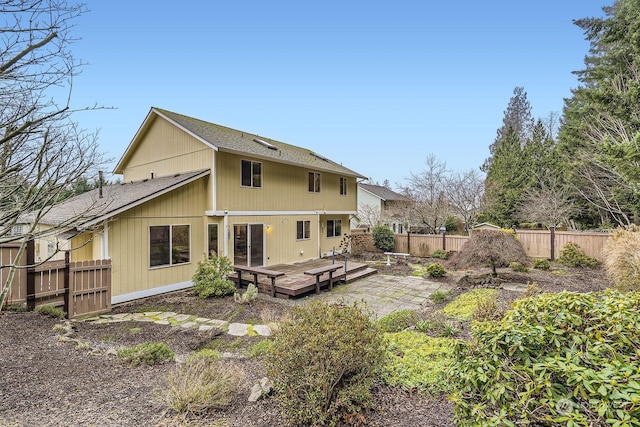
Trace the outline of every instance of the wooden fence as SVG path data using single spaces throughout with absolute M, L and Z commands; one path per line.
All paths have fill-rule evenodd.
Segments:
M 516 233 L 528 256 L 536 258 L 558 259 L 560 251 L 567 243 L 572 242 L 577 244 L 584 250 L 587 255 L 603 261 L 602 250 L 610 234 L 605 232 L 584 232 L 554 231 L 554 242 L 552 246 L 551 232 L 547 230 L 516 230 Z M 448 235 L 402 234 L 395 234 L 395 245 L 394 252 L 410 253 L 415 256 L 428 256 L 437 249 L 443 249 L 447 251 L 459 251 L 469 238 L 468 236 Z M 553 255 L 551 251 L 553 246 Z
M 69 262 L 69 252 L 66 253 L 64 261 L 50 261 L 42 264 L 36 265 L 34 261 L 34 247 L 33 242 L 29 242 L 22 257 L 18 257 L 20 243 L 0 245 L 0 293 L 6 284 L 11 264 L 17 266 L 7 299 L 8 304 L 26 304 L 29 310 L 41 305 L 51 305 L 60 307 L 67 312 L 69 318 L 105 313 L 111 311 L 111 260 L 103 260 L 79 262 Z

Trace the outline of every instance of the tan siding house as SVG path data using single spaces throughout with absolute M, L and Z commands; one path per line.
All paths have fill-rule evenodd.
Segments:
M 113 172 L 123 175 L 123 184 L 104 187 L 102 198 L 94 191 L 76 197 L 52 210 L 50 217 L 51 223 L 62 220 L 66 212 L 89 211 L 86 222 L 77 229 L 77 235 L 71 244 L 83 248 L 71 254 L 74 261 L 102 258 L 112 258 L 112 302 L 117 303 L 155 294 L 189 287 L 198 262 L 211 252 L 226 256 L 235 264 L 265 266 L 315 259 L 339 246 L 357 209 L 357 182 L 363 176 L 310 150 L 156 108 L 152 108 Z

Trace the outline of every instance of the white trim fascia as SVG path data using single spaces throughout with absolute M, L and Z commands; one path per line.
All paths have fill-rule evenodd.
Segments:
M 181 130 L 198 140 L 207 146 L 215 151 L 218 151 L 219 147 L 212 144 L 208 141 L 190 131 L 169 118 L 154 108 L 151 108 L 153 112 Z
M 111 300 L 111 304 L 117 304 L 148 297 L 164 293 L 180 290 L 186 289 L 193 286 L 193 284 L 190 280 L 185 282 L 182 282 L 168 285 L 151 288 L 143 290 L 120 295 L 112 296 Z
M 99 217 L 80 225 L 77 229 L 83 230 L 105 220 L 106 219 L 117 215 L 151 200 L 181 187 L 203 177 L 208 175 L 211 171 L 207 169 L 200 173 L 188 179 L 177 184 L 159 191 L 113 211 L 111 211 Z
M 205 212 L 205 216 L 220 217 L 227 215 L 230 216 L 279 216 L 288 215 L 292 216 L 303 215 L 353 215 L 357 214 L 357 211 L 330 211 L 322 210 L 300 211 L 243 211 L 221 210 L 212 211 L 210 210 Z

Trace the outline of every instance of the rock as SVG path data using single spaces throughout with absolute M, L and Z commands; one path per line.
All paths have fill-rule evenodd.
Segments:
M 261 398 L 268 395 L 272 391 L 273 385 L 272 381 L 267 378 L 268 377 L 263 377 L 260 382 L 254 385 L 251 390 L 251 393 L 248 399 L 249 402 L 256 402 Z

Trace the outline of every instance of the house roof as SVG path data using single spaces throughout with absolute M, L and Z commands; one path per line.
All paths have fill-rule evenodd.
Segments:
M 408 197 L 393 191 L 383 186 L 369 184 L 359 183 L 359 187 L 368 192 L 378 197 L 382 200 L 387 201 L 410 201 L 412 200 Z
M 115 168 L 114 173 L 123 174 L 124 165 L 134 150 L 139 139 L 157 118 L 161 117 L 190 134 L 214 150 L 260 158 L 280 163 L 284 163 L 320 171 L 325 171 L 360 178 L 365 178 L 364 176 L 335 162 L 320 154 L 308 149 L 288 144 L 262 136 L 226 127 L 158 108 L 152 107 L 148 115 Z
M 127 182 L 104 186 L 102 190 L 102 198 L 99 194 L 100 190 L 96 189 L 70 198 L 51 207 L 39 222 L 45 224 L 67 226 L 76 226 L 80 228 L 89 227 L 121 212 L 125 211 L 196 180 L 210 174 L 210 169 L 191 172 L 133 182 Z

